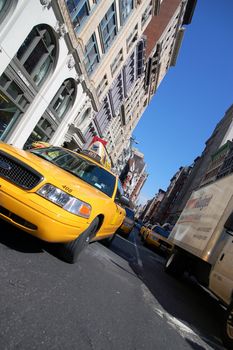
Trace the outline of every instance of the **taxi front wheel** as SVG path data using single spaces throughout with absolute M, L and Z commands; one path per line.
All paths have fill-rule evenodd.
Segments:
M 80 254 L 85 248 L 89 243 L 90 240 L 94 237 L 99 225 L 99 219 L 97 216 L 92 222 L 88 228 L 78 237 L 73 241 L 66 243 L 64 243 L 60 245 L 59 254 L 63 260 L 71 264 L 76 262 Z
M 185 268 L 185 262 L 182 256 L 182 255 L 177 252 L 172 252 L 168 258 L 165 265 L 165 272 L 173 276 L 178 278 L 182 276 L 184 272 Z

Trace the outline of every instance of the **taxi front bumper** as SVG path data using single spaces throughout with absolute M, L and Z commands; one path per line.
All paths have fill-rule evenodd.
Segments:
M 33 192 L 28 192 L 18 188 L 1 179 L 0 184 L 0 218 L 30 234 L 42 240 L 49 242 L 67 242 L 76 239 L 89 225 L 89 221 L 68 212 Z

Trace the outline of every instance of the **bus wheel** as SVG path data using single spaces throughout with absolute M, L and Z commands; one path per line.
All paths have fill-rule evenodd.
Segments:
M 233 301 L 229 306 L 226 312 L 226 313 L 223 325 L 223 333 L 222 338 L 223 342 L 227 349 L 233 349 Z

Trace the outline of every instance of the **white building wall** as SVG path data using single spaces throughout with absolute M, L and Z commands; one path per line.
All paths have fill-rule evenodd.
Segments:
M 41 5 L 40 1 L 34 0 L 26 0 L 16 2 L 16 6 L 12 6 L 11 10 L 0 26 L 0 40 L 1 44 L 0 63 L 0 75 L 2 74 L 17 52 L 23 42 L 34 26 L 41 24 L 46 24 L 54 29 L 58 29 L 58 23 L 53 10 Z M 61 85 L 66 79 L 71 78 L 77 79 L 77 74 L 75 68 L 68 68 L 69 60 L 73 58 L 69 54 L 65 40 L 63 36 L 58 35 L 58 58 L 55 69 L 47 79 L 24 114 L 16 128 L 7 141 L 21 148 L 36 125 Z M 66 115 L 52 139 L 51 142 L 55 144 L 59 144 L 63 143 L 65 135 L 70 124 L 78 114 L 78 112 L 87 101 L 87 97 L 80 84 L 77 87 L 77 96 L 73 107 Z M 30 84 L 20 71 L 17 73 L 22 77 L 24 82 L 29 86 Z

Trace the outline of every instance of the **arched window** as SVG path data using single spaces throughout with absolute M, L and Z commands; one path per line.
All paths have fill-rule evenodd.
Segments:
M 53 113 L 54 114 L 55 114 L 58 119 L 62 119 L 63 117 L 73 104 L 76 96 L 76 88 L 75 81 L 72 79 L 69 79 L 65 80 L 56 94 L 50 104 L 50 108 Z
M 30 77 L 34 82 L 36 86 L 40 86 L 45 79 L 47 78 L 49 73 L 55 64 L 56 54 L 57 50 L 56 45 L 56 41 L 55 37 L 50 28 L 46 25 L 39 25 L 34 27 L 22 44 L 17 53 L 16 57 L 20 63 L 24 68 Z
M 0 77 L 0 140 L 5 140 L 19 119 L 27 109 L 29 106 L 31 101 L 31 97 L 27 92 L 23 91 L 18 82 L 13 76 L 9 74 L 3 73 Z
M 81 117 L 81 119 L 79 121 L 80 127 L 90 116 L 91 112 L 91 108 L 89 106 L 89 108 L 85 110 L 85 111 Z
M 41 141 L 48 142 L 52 137 L 57 127 L 56 123 L 54 123 L 53 119 L 45 112 L 37 124 L 27 140 L 24 146 L 24 149 L 30 149 L 33 142 Z
M 4 7 L 6 6 L 7 0 L 0 0 L 0 12 L 3 11 Z
M 40 119 L 36 126 L 29 137 L 24 146 L 24 149 L 30 148 L 32 143 L 38 141 L 42 141 L 49 142 L 57 129 L 62 119 L 65 115 L 72 107 L 76 96 L 76 87 L 74 79 L 66 79 L 63 83 L 52 100 L 48 108 Z
M 1 23 L 1 22 L 8 13 L 13 3 L 13 0 L 0 0 L 0 25 Z

